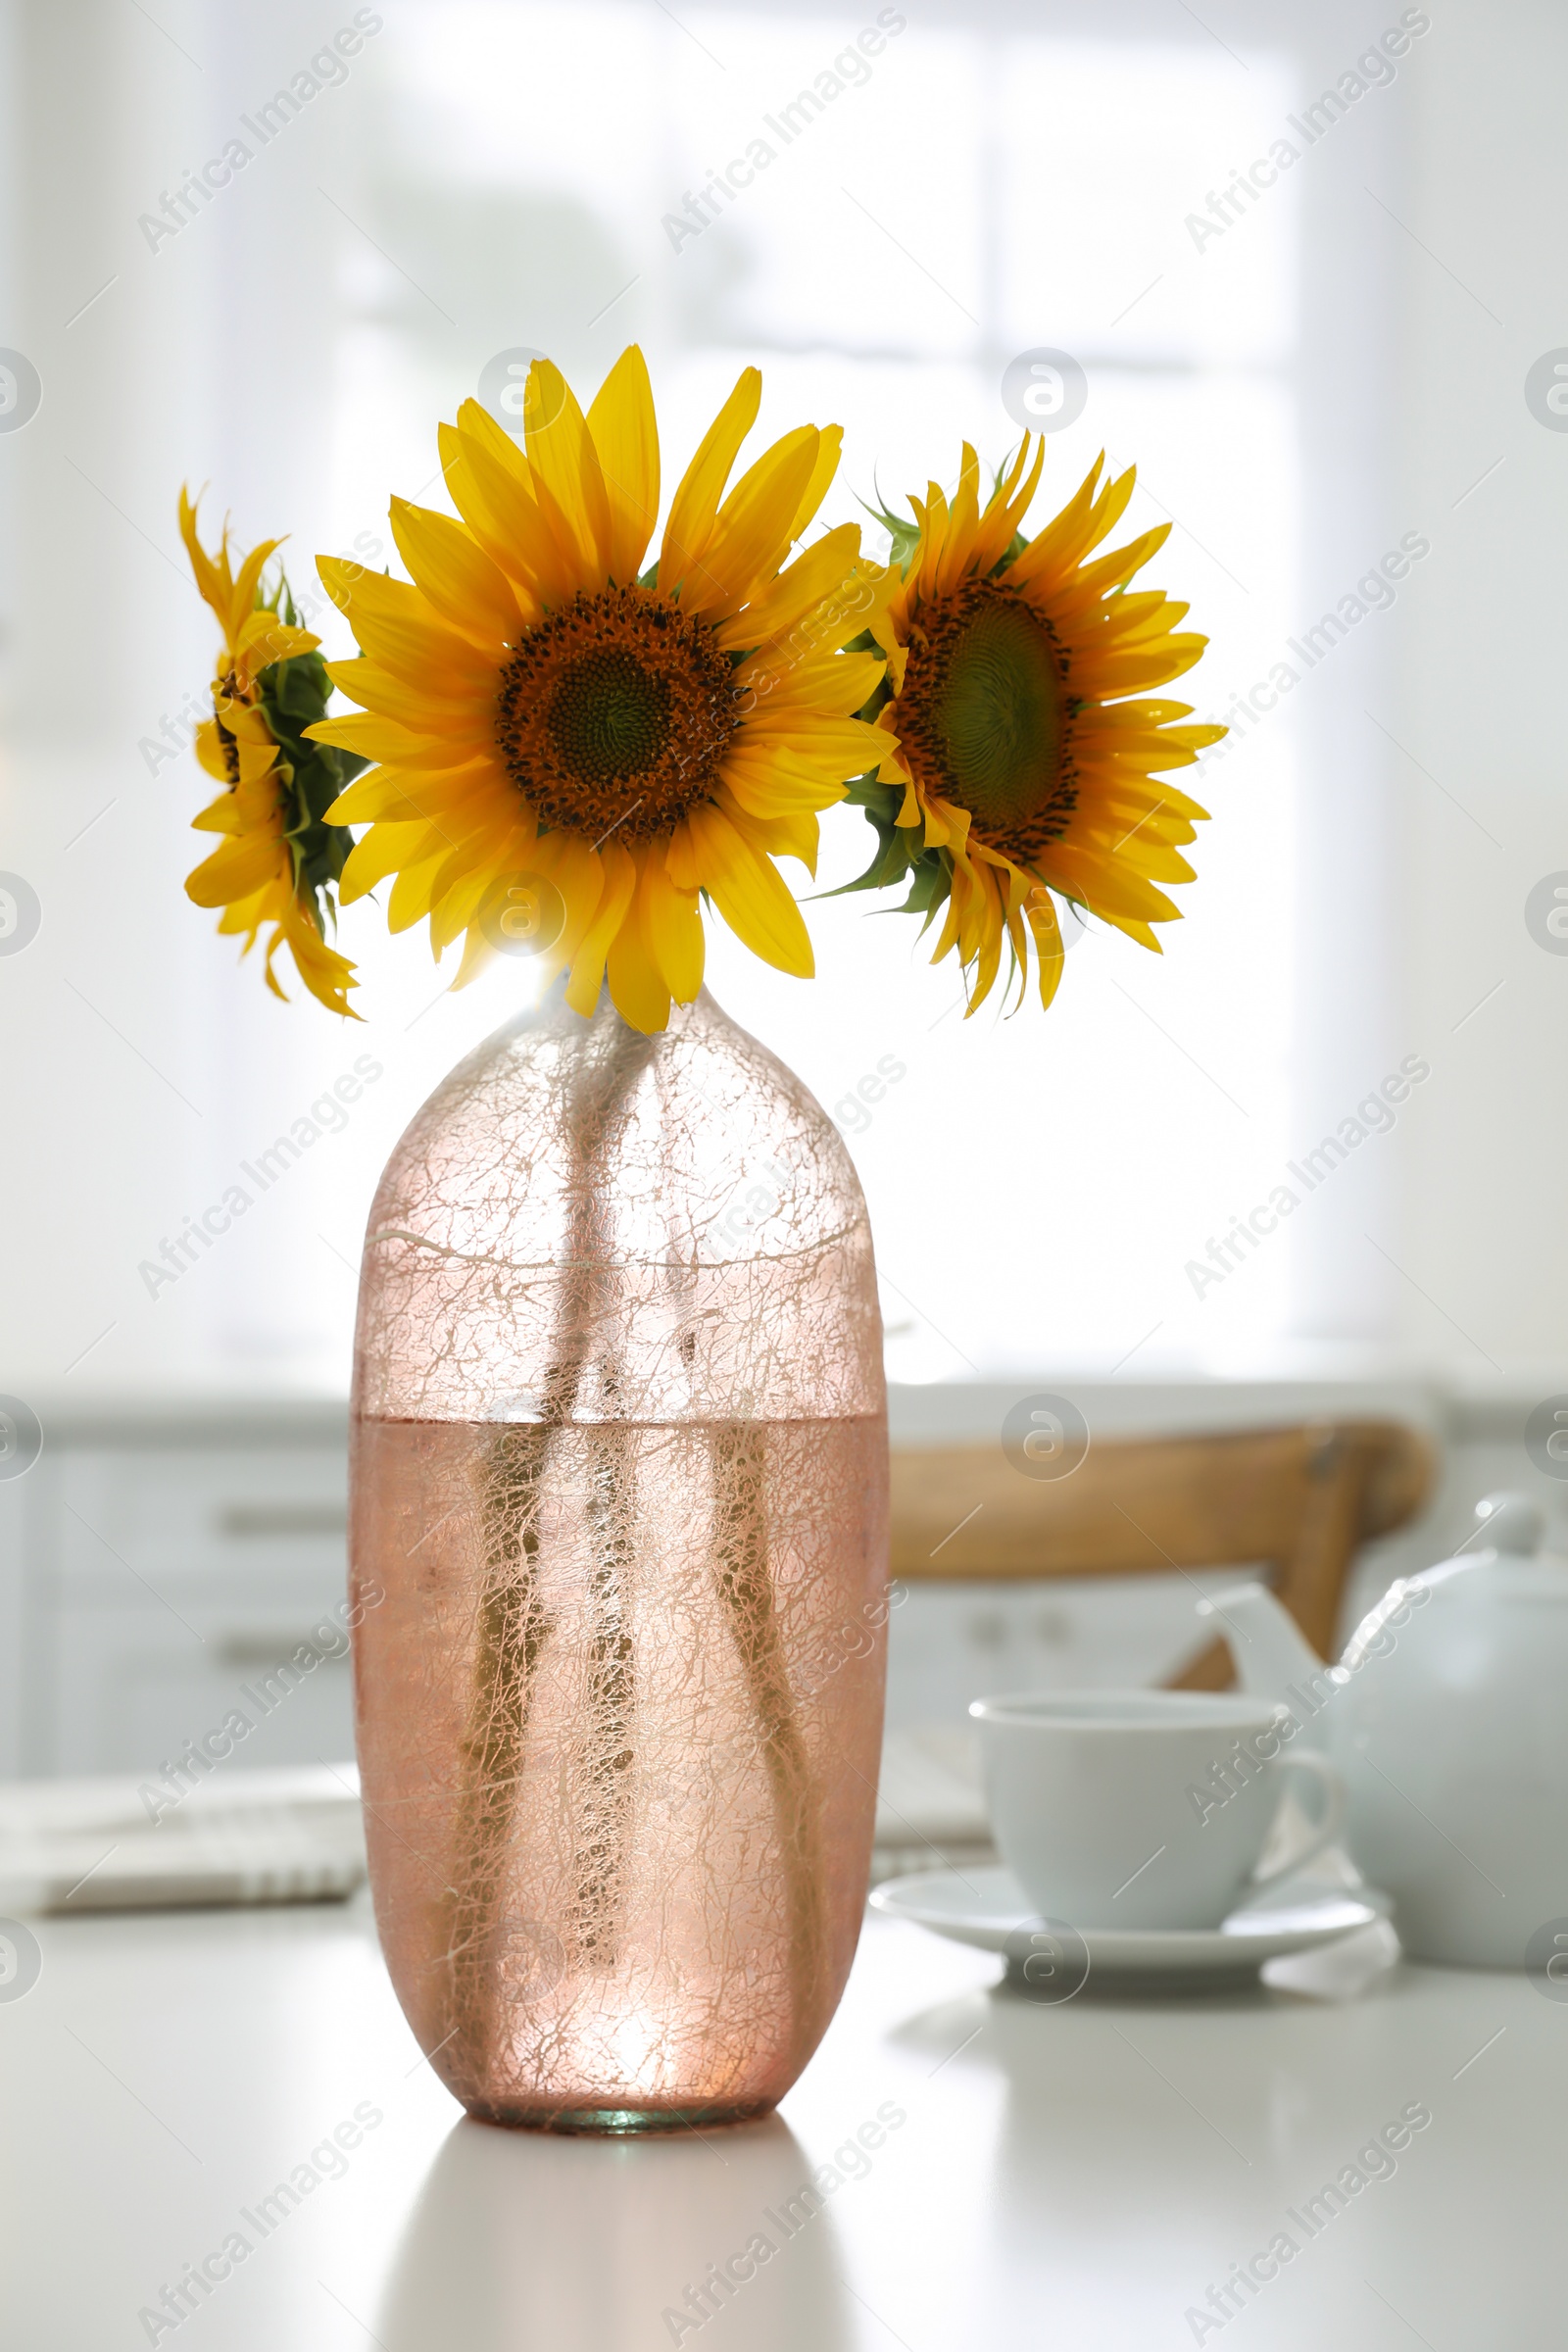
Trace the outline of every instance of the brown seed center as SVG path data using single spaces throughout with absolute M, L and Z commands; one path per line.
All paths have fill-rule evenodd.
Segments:
M 623 842 L 665 834 L 694 803 L 709 796 L 718 781 L 722 756 L 740 720 L 732 665 L 707 627 L 650 590 L 611 587 L 594 594 L 583 592 L 532 629 L 506 662 L 498 704 L 497 743 L 509 775 L 544 825 L 572 830 L 598 841 L 613 830 Z
M 975 838 L 1023 864 L 1065 830 L 1078 795 L 1071 754 L 1071 721 L 1081 705 L 1065 691 L 1065 663 L 1051 625 L 1003 581 L 973 580 L 918 610 L 896 716 L 902 747 L 924 787 L 969 810 Z

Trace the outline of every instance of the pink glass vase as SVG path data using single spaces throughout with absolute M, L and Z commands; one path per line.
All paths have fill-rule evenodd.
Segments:
M 880 1323 L 865 1204 L 841 1139 L 807 1090 L 705 995 L 654 1039 L 631 1031 L 604 999 L 591 1021 L 567 1010 L 557 990 L 543 1009 L 510 1022 L 458 1067 L 424 1105 L 393 1153 L 372 1207 L 362 1277 L 355 1375 L 352 1542 L 358 1731 L 373 1893 L 382 1943 L 403 2009 L 433 2065 L 470 2113 L 501 2124 L 630 2132 L 751 2117 L 774 2105 L 813 2051 L 844 1988 L 866 1890 L 884 1693 L 887 1456 Z

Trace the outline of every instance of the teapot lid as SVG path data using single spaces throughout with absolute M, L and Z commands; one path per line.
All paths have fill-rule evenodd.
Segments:
M 1476 1506 L 1476 1529 L 1450 1559 L 1426 1572 L 1417 1581 L 1433 1588 L 1469 1584 L 1463 1572 L 1481 1569 L 1507 1572 L 1507 1590 L 1521 1597 L 1568 1598 L 1568 1561 L 1557 1552 L 1541 1549 L 1547 1530 L 1546 1512 L 1533 1495 L 1515 1489 L 1489 1494 Z
M 1499 1553 L 1520 1556 L 1534 1556 L 1541 1548 L 1546 1526 L 1545 1512 L 1533 1496 L 1518 1491 L 1501 1491 L 1483 1497 L 1476 1505 L 1477 1535 L 1484 1533 L 1488 1545 Z

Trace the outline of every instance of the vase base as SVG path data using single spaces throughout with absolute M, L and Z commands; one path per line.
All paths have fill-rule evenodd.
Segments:
M 583 2106 L 543 2107 L 530 2104 L 466 2100 L 466 2112 L 476 2120 L 509 2129 L 582 2135 L 622 2136 L 667 2133 L 754 2122 L 772 2112 L 774 2101 L 761 2099 L 735 2103 L 713 2102 L 681 2107 Z

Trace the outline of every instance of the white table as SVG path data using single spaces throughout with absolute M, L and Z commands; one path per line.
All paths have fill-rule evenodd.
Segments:
M 350 1906 L 36 1922 L 42 1972 L 25 1997 L 0 2003 L 0 2337 L 9 2352 L 110 2352 L 151 2340 L 138 2312 L 238 2229 L 254 2248 L 163 2343 L 238 2352 L 640 2352 L 679 2342 L 795 2352 L 971 2352 L 983 2346 L 1140 2352 L 1190 2346 L 1530 2352 L 1564 2341 L 1563 2254 L 1568 2182 L 1568 2011 L 1521 1977 L 1399 1967 L 1348 1993 L 1320 1958 L 1289 1964 L 1298 1988 L 1135 2001 L 1090 1994 L 1055 2009 L 993 1990 L 1000 1963 L 872 1918 L 844 2003 L 821 2050 L 775 2119 L 743 2131 L 629 2144 L 509 2133 L 466 2121 L 420 2057 L 391 1995 L 363 1896 Z M 1405 2107 L 1420 2103 L 1432 2122 L 1311 2240 L 1289 2218 Z M 778 2218 L 805 2181 L 877 2116 L 905 2118 L 786 2243 Z M 1302 2250 L 1222 2327 L 1200 2330 L 1184 2315 L 1285 2230 Z M 663 2316 L 761 2231 L 780 2249 L 699 2328 Z M 326 2176 L 262 2236 L 245 2218 L 342 2125 L 358 2145 L 314 2167 Z

